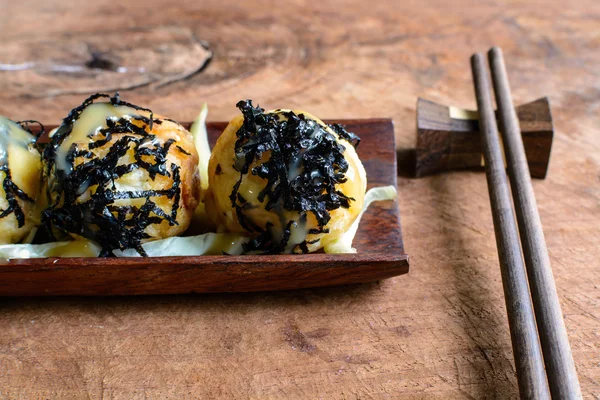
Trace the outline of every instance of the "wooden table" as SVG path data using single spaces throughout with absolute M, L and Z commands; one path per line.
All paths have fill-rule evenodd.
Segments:
M 0 6 L 0 113 L 15 119 L 35 119 L 55 123 L 92 91 L 123 89 L 121 97 L 178 120 L 193 120 L 203 101 L 210 103 L 210 120 L 226 120 L 235 115 L 235 101 L 249 97 L 266 107 L 304 108 L 324 118 L 393 117 L 399 147 L 414 147 L 416 96 L 465 107 L 475 107 L 468 57 L 473 51 L 486 51 L 493 43 L 504 48 L 516 103 L 548 95 L 552 102 L 556 133 L 548 179 L 534 183 L 566 322 L 584 395 L 600 399 L 600 14 L 595 1 L 500 2 L 435 1 L 426 6 L 417 1 L 399 2 L 323 1 L 265 2 L 188 1 L 182 2 L 97 0 L 88 6 L 71 1 L 1 1 Z M 412 257 L 410 274 L 375 284 L 280 293 L 112 298 L 0 299 L 0 399 L 73 398 L 107 399 L 252 398 L 394 399 L 399 398 L 515 398 L 517 389 L 485 179 L 481 172 L 458 172 L 420 179 L 400 177 L 399 192 L 406 248 Z M 210 52 L 213 60 L 203 67 Z

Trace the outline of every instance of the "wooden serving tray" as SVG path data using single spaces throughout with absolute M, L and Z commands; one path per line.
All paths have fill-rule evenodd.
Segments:
M 363 216 L 353 245 L 357 250 L 356 254 L 259 255 L 128 258 L 56 258 L 13 260 L 0 266 L 0 296 L 95 295 L 126 295 L 269 291 L 370 282 L 406 273 L 409 269 L 408 255 L 404 253 L 399 211 L 397 201 L 374 202 Z M 326 121 L 343 124 L 362 138 L 358 153 L 366 169 L 369 187 L 397 184 L 396 156 L 393 123 L 388 119 Z M 227 123 L 207 123 L 209 138 L 212 146 Z

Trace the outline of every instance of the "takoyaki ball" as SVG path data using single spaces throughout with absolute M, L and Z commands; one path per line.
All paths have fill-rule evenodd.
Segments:
M 18 243 L 28 238 L 32 231 L 40 222 L 41 209 L 38 199 L 40 192 L 42 167 L 40 154 L 36 146 L 37 137 L 18 123 L 0 115 L 0 244 L 11 244 Z
M 246 246 L 246 251 L 268 253 L 312 252 L 339 238 L 352 224 L 362 209 L 367 183 L 365 170 L 355 150 L 359 140 L 354 134 L 347 132 L 339 125 L 328 126 L 319 119 L 305 112 L 279 109 L 267 112 L 246 100 L 236 104 L 243 114 L 232 119 L 214 146 L 209 164 L 209 190 L 206 200 L 206 206 L 221 231 L 235 232 L 251 236 L 252 240 Z
M 109 255 L 115 249 L 135 248 L 144 256 L 141 243 L 181 234 L 187 229 L 199 198 L 198 156 L 190 133 L 176 122 L 153 114 L 150 110 L 121 101 L 117 95 L 96 94 L 85 100 L 83 104 L 70 112 L 61 125 L 52 135 L 44 153 L 44 168 L 49 206 L 44 213 L 44 219 L 55 232 L 63 232 L 75 237 L 81 236 L 99 243 L 103 249 L 103 255 Z

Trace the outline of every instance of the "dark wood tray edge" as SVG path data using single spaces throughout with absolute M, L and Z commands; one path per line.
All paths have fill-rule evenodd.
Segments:
M 237 257 L 203 256 L 201 262 L 194 264 L 196 257 L 173 257 L 174 262 L 158 264 L 141 264 L 134 259 L 132 263 L 124 263 L 118 266 L 105 262 L 82 265 L 79 259 L 64 259 L 62 264 L 54 268 L 46 264 L 30 265 L 8 264 L 0 266 L 0 296 L 43 296 L 84 295 L 88 296 L 205 293 L 226 292 L 249 292 L 283 290 L 373 282 L 407 273 L 409 269 L 408 254 L 369 254 L 353 254 L 332 255 L 326 254 L 314 254 L 310 257 L 296 256 L 293 263 L 283 263 L 274 256 L 243 256 Z M 261 257 L 260 265 L 250 260 L 241 261 L 249 257 Z M 22 279 L 19 284 L 15 284 L 18 278 Z

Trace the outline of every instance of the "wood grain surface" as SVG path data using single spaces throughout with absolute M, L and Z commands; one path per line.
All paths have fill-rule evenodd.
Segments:
M 363 216 L 352 245 L 357 250 L 356 254 L 249 255 L 234 256 L 158 257 L 134 258 L 73 258 L 17 259 L 0 266 L 0 296 L 102 295 L 177 294 L 227 292 L 249 292 L 306 288 L 373 282 L 408 272 L 408 255 L 404 253 L 398 205 L 397 201 L 374 202 Z M 393 123 L 388 119 L 326 121 L 329 125 L 337 122 L 361 137 L 361 143 L 356 149 L 368 175 L 368 188 L 397 185 L 397 170 Z M 227 122 L 207 122 L 207 130 L 210 146 L 214 145 Z M 47 131 L 56 127 L 45 123 Z M 191 123 L 182 123 L 187 129 Z
M 126 86 L 116 70 L 122 63 L 140 74 L 137 88 L 123 92 L 122 97 L 179 120 L 191 120 L 205 100 L 210 104 L 210 120 L 226 120 L 235 115 L 234 102 L 249 96 L 266 108 L 301 107 L 323 118 L 393 117 L 399 148 L 415 148 L 417 97 L 470 109 L 475 107 L 468 56 L 497 44 L 504 49 L 516 105 L 547 95 L 552 107 L 555 136 L 547 179 L 533 182 L 564 316 L 585 399 L 600 398 L 600 56 L 600 15 L 596 0 L 478 2 L 465 0 L 420 2 L 308 1 L 112 1 L 77 2 L 61 0 L 0 1 L 0 113 L 18 119 L 58 120 L 81 101 L 80 86 L 109 90 Z M 399 197 L 406 251 L 412 256 L 410 274 L 372 284 L 273 293 L 95 298 L 0 299 L 0 399 L 170 399 L 190 398 L 272 399 L 436 399 L 517 398 L 517 387 L 485 178 L 481 172 L 455 172 L 417 179 L 399 177 Z M 94 58 L 73 44 L 102 46 L 104 36 L 120 46 L 115 54 L 95 55 L 108 70 L 59 67 L 85 65 Z M 129 40 L 143 47 L 141 52 L 125 51 Z M 207 55 L 198 45 L 211 52 L 212 60 L 203 68 Z M 165 53 L 173 61 L 161 69 Z M 92 51 L 110 53 L 109 47 Z

